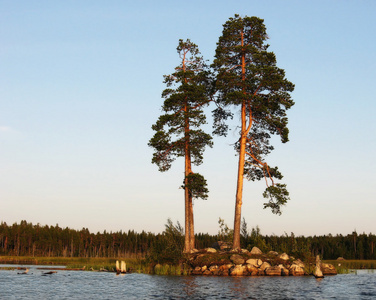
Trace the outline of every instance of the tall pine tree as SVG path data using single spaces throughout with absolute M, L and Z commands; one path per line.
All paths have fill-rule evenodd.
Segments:
M 233 249 L 240 249 L 240 234 L 243 181 L 244 177 L 250 180 L 259 180 L 265 178 L 267 187 L 263 195 L 268 201 L 263 208 L 270 207 L 273 213 L 281 214 L 280 207 L 290 198 L 285 184 L 274 183 L 274 179 L 281 179 L 282 176 L 277 167 L 270 167 L 263 158 L 274 149 L 269 142 L 272 135 L 279 135 L 283 143 L 288 142 L 288 133 L 286 111 L 294 104 L 289 93 L 293 91 L 294 85 L 286 79 L 284 70 L 277 67 L 275 54 L 268 51 L 266 28 L 262 19 L 255 17 L 242 17 L 236 15 L 223 25 L 223 31 L 217 44 L 215 59 L 213 65 L 216 75 L 217 103 L 225 107 L 240 109 L 241 120 L 239 136 L 236 147 L 239 156 L 234 225 Z M 218 108 L 214 112 L 215 133 L 226 135 L 227 126 L 224 120 L 233 114 Z
M 149 144 L 155 151 L 153 155 L 152 162 L 158 165 L 160 171 L 165 171 L 169 170 L 173 161 L 178 157 L 185 157 L 185 175 L 182 188 L 183 186 L 185 193 L 185 237 L 184 252 L 188 252 L 195 248 L 194 231 L 193 204 L 191 199 L 196 198 L 206 199 L 208 192 L 206 181 L 203 176 L 198 173 L 193 173 L 192 168 L 192 164 L 199 165 L 203 162 L 203 153 L 206 146 L 212 147 L 212 137 L 201 129 L 200 126 L 206 123 L 206 118 L 203 109 L 209 102 L 209 73 L 206 65 L 199 51 L 197 46 L 188 39 L 187 41 L 180 40 L 177 49 L 181 62 L 173 74 L 164 76 L 164 82 L 168 86 L 161 95 L 165 99 L 161 110 L 165 113 L 159 117 L 157 121 L 151 128 L 156 132 L 149 142 Z

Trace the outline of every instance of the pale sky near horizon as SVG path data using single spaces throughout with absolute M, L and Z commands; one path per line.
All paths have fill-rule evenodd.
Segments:
M 262 208 L 264 183 L 245 182 L 242 214 L 251 229 L 258 224 L 263 234 L 281 234 L 293 232 L 298 235 L 347 234 L 355 230 L 359 233 L 376 233 L 376 165 L 375 161 L 376 135 L 375 115 L 376 43 L 376 1 L 299 1 L 227 1 L 223 0 L 191 1 L 36 1 L 0 0 L 0 221 L 10 224 L 22 221 L 80 229 L 84 227 L 94 232 L 126 230 L 162 232 L 167 218 L 184 223 L 184 194 L 179 187 L 183 181 L 184 161 L 178 158 L 169 172 L 160 173 L 156 165 L 151 165 L 152 149 L 146 145 L 153 134 L 151 127 L 161 113 L 163 82 L 163 74 L 170 74 L 179 63 L 176 47 L 179 39 L 188 39 L 197 44 L 205 59 L 212 61 L 222 25 L 235 14 L 260 17 L 264 20 L 269 36 L 270 50 L 275 52 L 279 67 L 285 69 L 287 78 L 296 85 L 292 97 L 296 104 L 289 112 L 290 143 L 282 144 L 276 139 L 274 152 L 268 157 L 268 163 L 278 165 L 290 192 L 291 199 L 279 217 Z M 194 169 L 207 177 L 210 193 L 208 201 L 196 200 L 194 205 L 196 232 L 217 233 L 219 216 L 232 228 L 235 197 L 237 158 L 231 145 L 236 141 L 236 127 L 232 124 L 232 132 L 225 138 L 214 138 L 214 148 L 206 150 L 203 165 Z

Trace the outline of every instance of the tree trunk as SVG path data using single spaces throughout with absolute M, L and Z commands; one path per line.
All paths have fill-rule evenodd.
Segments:
M 244 116 L 244 122 L 242 121 L 242 132 L 240 140 L 239 162 L 238 167 L 238 176 L 237 183 L 236 198 L 235 209 L 234 222 L 233 245 L 233 249 L 240 249 L 240 237 L 241 215 L 242 199 L 243 185 L 244 175 L 245 153 L 246 141 L 245 118 L 245 103 L 242 106 L 242 120 Z
M 195 242 L 194 227 L 194 223 L 193 206 L 193 202 L 192 195 L 189 195 L 189 208 L 190 214 L 189 214 L 190 236 L 190 250 L 195 249 Z
M 188 107 L 186 104 L 185 109 L 186 116 L 185 119 L 185 247 L 184 252 L 187 253 L 191 251 L 194 247 L 194 239 L 193 216 L 193 210 L 192 197 L 189 191 L 188 186 L 188 175 L 192 172 L 191 165 L 190 141 L 189 131 L 190 131 L 188 115 Z M 193 235 L 193 240 L 192 238 Z
M 248 113 L 250 114 L 249 120 L 249 124 L 247 127 L 247 121 L 246 114 L 247 116 L 246 105 L 246 99 L 244 98 L 242 102 L 241 113 L 241 131 L 239 155 L 238 173 L 237 184 L 236 197 L 235 210 L 234 221 L 233 244 L 233 249 L 236 250 L 241 248 L 240 243 L 241 212 L 242 202 L 243 183 L 244 177 L 244 170 L 246 149 L 247 135 L 250 129 L 252 123 L 251 114 L 250 110 Z M 246 65 L 245 60 L 245 54 L 242 54 L 242 80 L 245 85 L 245 69 Z M 242 29 L 241 34 L 241 46 L 244 47 L 244 35 Z M 245 87 L 243 87 L 243 92 L 245 96 L 246 94 Z
M 189 192 L 187 188 L 185 188 L 185 241 L 184 252 L 186 253 L 190 252 L 190 215 L 189 196 Z M 188 183 L 188 180 L 186 176 L 185 181 L 185 185 L 189 184 Z M 185 174 L 187 174 L 187 157 L 186 160 L 186 169 Z

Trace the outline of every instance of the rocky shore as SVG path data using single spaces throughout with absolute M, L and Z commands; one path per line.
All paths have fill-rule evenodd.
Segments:
M 337 271 L 333 265 L 319 262 L 307 265 L 300 260 L 290 256 L 285 253 L 280 254 L 276 252 L 272 251 L 265 254 L 260 251 L 256 246 L 250 251 L 243 249 L 239 251 L 219 250 L 212 248 L 207 248 L 199 251 L 195 251 L 188 256 L 188 264 L 191 270 L 190 275 L 197 275 L 220 276 L 295 276 L 314 275 L 317 277 L 322 277 L 325 275 L 336 275 Z M 318 269 L 322 273 L 317 273 Z M 321 274 L 318 276 L 315 274 Z

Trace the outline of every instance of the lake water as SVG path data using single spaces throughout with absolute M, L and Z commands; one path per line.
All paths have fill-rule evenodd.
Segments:
M 312 276 L 296 277 L 215 277 L 193 276 L 163 276 L 139 274 L 130 274 L 118 275 L 114 273 L 73 271 L 59 271 L 51 275 L 43 275 L 47 270 L 36 270 L 37 266 L 31 266 L 28 275 L 20 275 L 21 270 L 10 271 L 6 270 L 0 270 L 0 299 L 115 299 L 249 299 L 376 299 L 376 272 L 358 269 L 357 273 L 332 276 L 328 276 L 323 279 L 316 279 Z

